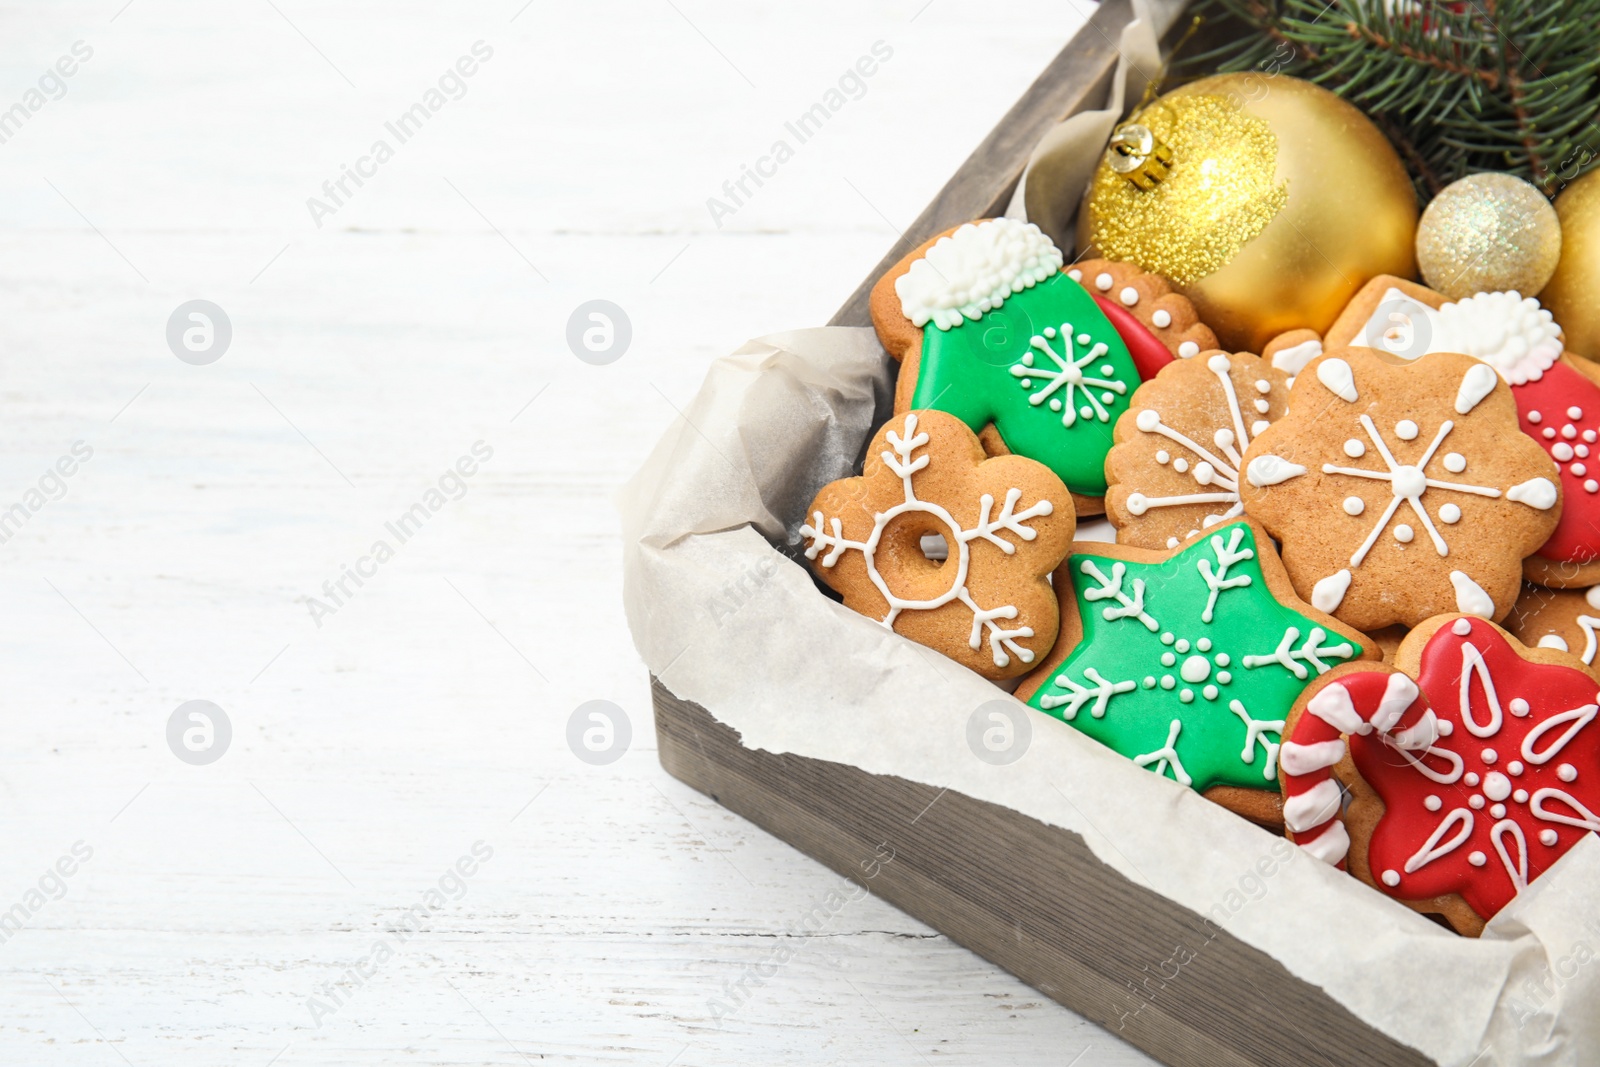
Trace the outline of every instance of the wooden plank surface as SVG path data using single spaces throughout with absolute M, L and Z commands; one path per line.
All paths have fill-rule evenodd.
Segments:
M 79 39 L 95 53 L 0 149 L 0 512 L 22 499 L 79 439 L 95 451 L 0 548 L 4 740 L 0 744 L 0 914 L 12 910 L 79 839 L 94 852 L 0 948 L 0 1064 L 24 1067 L 203 1067 L 860 1064 L 1060 1067 L 1093 1044 L 1078 1067 L 1147 1067 L 1148 1058 L 874 896 L 852 901 L 730 1017 L 712 1019 L 711 1002 L 793 939 L 788 929 L 847 882 L 674 778 L 657 761 L 647 675 L 625 627 L 614 495 L 699 389 L 709 363 L 757 335 L 820 323 L 1087 17 L 1081 0 L 817 0 L 803 5 L 691 0 L 526 5 L 524 0 L 55 1 L 4 5 L 0 110 L 11 107 Z M 481 39 L 495 55 L 319 229 L 305 205 Z M 705 205 L 882 39 L 895 54 L 720 228 Z M 307 608 L 481 439 L 495 455 L 328 618 Z M 396 955 L 353 990 L 335 986 L 479 840 L 495 850 Z M 623 306 L 634 326 L 630 351 L 604 368 L 578 361 L 564 333 L 575 307 L 598 296 Z M 178 361 L 164 336 L 169 315 L 192 298 L 214 300 L 232 317 L 232 347 L 207 367 Z M 232 747 L 214 764 L 190 766 L 168 748 L 168 717 L 189 699 L 213 700 L 232 719 Z M 612 700 L 632 722 L 631 747 L 615 764 L 592 766 L 568 747 L 568 717 L 589 699 Z M 313 1017 L 309 1003 L 332 985 L 335 1014 Z
M 1264 954 L 1098 861 L 1079 836 L 998 806 L 957 793 L 824 761 L 746 750 L 736 732 L 656 682 L 653 690 L 660 758 L 669 772 L 903 910 L 1014 973 L 1041 991 L 1175 1067 L 1427 1067 L 1427 1058 L 1371 1030 L 1341 1006 Z

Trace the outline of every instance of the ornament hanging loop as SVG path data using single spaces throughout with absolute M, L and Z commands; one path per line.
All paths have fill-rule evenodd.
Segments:
M 1171 169 L 1172 153 L 1169 147 L 1158 140 L 1147 126 L 1135 122 L 1125 124 L 1117 129 L 1110 140 L 1107 152 L 1107 161 L 1111 170 L 1142 190 L 1150 190 L 1167 177 Z

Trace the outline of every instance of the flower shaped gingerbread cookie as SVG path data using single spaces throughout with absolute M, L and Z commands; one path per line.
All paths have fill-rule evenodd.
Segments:
M 1323 340 L 1306 330 L 1275 339 L 1267 351 L 1290 373 L 1322 349 L 1354 345 L 1374 348 L 1407 360 L 1438 352 L 1466 353 L 1494 367 L 1511 388 L 1523 432 L 1542 446 L 1559 467 L 1564 499 L 1563 514 L 1549 540 L 1524 562 L 1524 576 L 1532 582 L 1558 588 L 1583 588 L 1600 582 L 1600 366 L 1565 352 L 1561 327 L 1537 301 L 1514 292 L 1482 293 L 1454 302 L 1420 284 L 1382 275 L 1368 283 L 1346 307 Z
M 1289 718 L 1279 756 L 1287 825 L 1296 842 L 1327 863 L 1343 863 L 1364 882 L 1420 911 L 1443 916 L 1457 931 L 1472 935 L 1577 842 L 1600 829 L 1600 699 L 1595 680 L 1559 652 L 1527 648 L 1479 617 L 1453 615 L 1430 620 L 1407 635 L 1394 666 L 1336 668 L 1303 695 Z M 1341 786 L 1353 795 L 1345 809 Z
M 1284 562 L 1298 592 L 1315 606 L 1366 633 L 1396 623 L 1413 626 L 1434 615 L 1458 610 L 1496 620 L 1503 619 L 1519 595 L 1522 561 L 1546 541 L 1560 516 L 1561 496 L 1554 464 L 1533 441 L 1516 431 L 1516 409 L 1508 388 L 1492 367 L 1464 354 L 1432 354 L 1407 364 L 1366 348 L 1339 349 L 1311 361 L 1296 377 L 1286 414 L 1251 443 L 1239 487 L 1245 510 L 1282 542 Z
M 1116 443 L 1107 457 L 1107 516 L 1118 529 L 1118 543 L 1148 548 L 1171 548 L 1216 524 L 1239 516 L 1243 511 L 1238 488 L 1243 454 L 1254 438 L 1285 412 L 1289 377 L 1258 356 L 1211 351 L 1174 362 L 1137 389 L 1129 410 L 1119 418 L 1115 431 Z
M 869 446 L 864 475 L 830 483 L 815 498 L 799 533 L 808 541 L 805 552 L 823 581 L 843 595 L 845 605 L 995 681 L 1018 676 L 1053 646 L 1060 619 L 1048 576 L 1070 549 L 1076 521 L 1065 486 L 1044 466 L 1015 455 L 986 459 L 978 439 L 958 418 L 934 410 L 900 415 L 881 428 Z M 948 553 L 943 560 L 928 558 L 920 544 L 927 535 L 942 536 Z

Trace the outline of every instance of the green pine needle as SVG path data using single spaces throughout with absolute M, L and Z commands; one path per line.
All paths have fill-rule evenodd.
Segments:
M 1319 83 L 1364 110 L 1394 142 L 1424 201 L 1457 178 L 1480 171 L 1502 171 L 1524 178 L 1552 197 L 1578 176 L 1600 165 L 1600 0 L 1471 0 L 1465 3 L 1414 0 L 1200 0 L 1201 16 L 1229 34 L 1221 43 L 1174 63 L 1174 74 L 1189 77 L 1212 71 L 1294 75 Z

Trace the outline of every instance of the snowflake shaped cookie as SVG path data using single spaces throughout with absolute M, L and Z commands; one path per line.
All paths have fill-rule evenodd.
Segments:
M 907 413 L 888 422 L 873 439 L 862 476 L 831 483 L 817 495 L 799 532 L 806 541 L 805 553 L 824 582 L 841 593 L 848 607 L 995 680 L 1016 677 L 1047 652 L 1055 640 L 1059 617 L 1048 575 L 1069 550 L 1076 522 L 1066 489 L 1046 468 L 1020 457 L 986 458 L 976 436 L 954 416 L 931 411 Z M 931 558 L 923 546 L 925 538 L 943 539 L 945 559 Z
M 1526 579 L 1555 588 L 1584 588 L 1600 582 L 1600 366 L 1565 352 L 1561 328 L 1536 299 L 1513 292 L 1480 293 L 1453 303 L 1426 286 L 1382 275 L 1364 286 L 1328 331 L 1327 347 L 1367 346 L 1407 360 L 1438 352 L 1462 352 L 1493 366 L 1510 387 L 1523 433 L 1539 443 L 1559 468 L 1564 501 L 1561 518 L 1549 539 L 1523 564 Z M 1268 349 L 1282 346 L 1277 358 L 1290 359 L 1300 334 L 1276 339 Z
M 1287 825 L 1296 842 L 1327 863 L 1342 864 L 1365 882 L 1421 911 L 1441 915 L 1460 932 L 1473 934 L 1582 838 L 1600 830 L 1600 693 L 1593 678 L 1557 652 L 1525 648 L 1492 623 L 1470 616 L 1451 615 L 1432 620 L 1408 634 L 1393 667 L 1339 669 L 1308 693 L 1293 711 L 1280 753 Z
M 1080 541 L 1055 576 L 1062 599 L 1062 635 L 1049 660 L 1023 681 L 1016 695 L 1141 765 L 1200 791 L 1232 791 L 1229 806 L 1266 822 L 1276 813 L 1277 751 L 1284 718 L 1304 686 L 1334 666 L 1372 655 L 1363 636 L 1308 608 L 1295 597 L 1268 538 L 1248 522 L 1235 519 L 1172 553 Z
M 1287 414 L 1254 440 L 1247 453 L 1239 488 L 1245 510 L 1283 543 L 1283 560 L 1300 596 L 1366 633 L 1397 622 L 1413 626 L 1434 615 L 1459 610 L 1497 620 L 1507 615 L 1519 592 L 1522 561 L 1547 540 L 1561 513 L 1556 467 L 1535 443 L 1518 432 L 1511 392 L 1492 367 L 1466 355 L 1434 354 L 1402 364 L 1369 349 L 1338 349 L 1309 362 L 1295 379 Z
M 1117 443 L 1108 456 L 1107 516 L 1118 529 L 1118 543 L 1150 548 L 1170 547 L 1243 513 L 1238 487 L 1242 456 L 1254 438 L 1285 412 L 1289 377 L 1262 358 L 1246 353 L 1232 355 L 1213 351 L 1168 364 L 1155 379 L 1142 384 L 1115 429 Z

